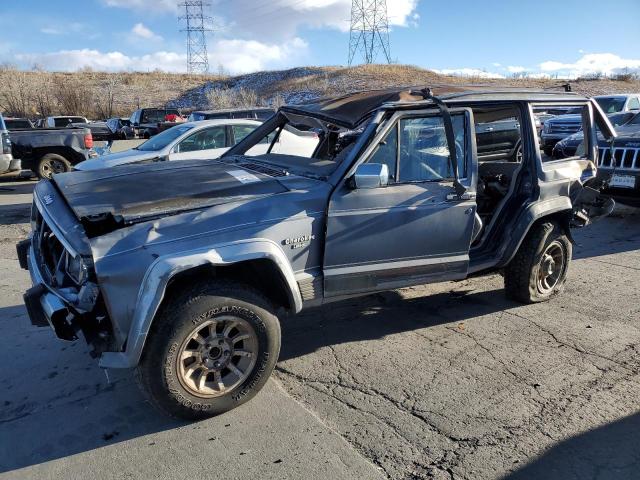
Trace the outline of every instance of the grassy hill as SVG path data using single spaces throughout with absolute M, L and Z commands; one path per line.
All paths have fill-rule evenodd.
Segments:
M 127 116 L 139 106 L 173 106 L 188 110 L 196 108 L 237 106 L 256 103 L 269 104 L 295 103 L 316 97 L 340 94 L 359 90 L 398 86 L 441 84 L 489 84 L 507 86 L 546 88 L 562 84 L 563 80 L 534 79 L 528 78 L 488 79 L 477 77 L 444 76 L 426 69 L 404 65 L 363 65 L 354 67 L 302 67 L 279 71 L 268 71 L 236 76 L 174 74 L 159 72 L 141 73 L 137 72 L 113 73 L 82 71 L 71 73 L 32 71 L 19 71 L 9 68 L 0 69 L 0 110 L 9 115 L 36 117 L 40 115 L 59 114 L 81 114 L 93 119 L 115 116 Z M 589 95 L 640 91 L 640 80 L 630 76 L 620 76 L 616 78 L 578 79 L 570 82 L 574 91 Z

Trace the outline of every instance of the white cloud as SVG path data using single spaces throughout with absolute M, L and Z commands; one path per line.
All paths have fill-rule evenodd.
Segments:
M 145 39 L 157 41 L 162 40 L 162 37 L 156 34 L 148 28 L 142 23 L 136 23 L 132 29 L 131 32 L 134 36 L 139 37 Z
M 493 78 L 505 78 L 504 75 L 475 68 L 457 68 L 455 69 L 449 69 L 433 70 L 437 73 L 445 75 L 452 75 L 466 77 Z
M 169 12 L 173 12 L 177 11 L 178 0 L 102 0 L 102 3 L 110 7 L 126 8 L 148 12 L 158 12 L 162 13 Z
M 51 35 L 61 35 L 63 32 L 60 30 L 54 27 L 45 27 L 40 29 L 40 32 L 44 34 Z
M 607 75 L 615 74 L 625 71 L 636 72 L 640 72 L 640 59 L 625 59 L 615 54 L 609 53 L 596 53 L 594 54 L 586 54 L 573 63 L 564 63 L 557 61 L 545 61 L 539 65 L 540 70 L 545 73 L 558 75 L 562 77 L 573 78 L 593 74 L 601 73 Z
M 494 62 L 491 64 L 495 67 L 500 67 L 502 66 L 501 63 L 495 62 Z
M 37 64 L 48 70 L 63 71 L 74 71 L 87 67 L 101 71 L 149 71 L 157 69 L 169 72 L 186 72 L 187 54 L 167 51 L 161 51 L 139 56 L 130 56 L 118 51 L 104 52 L 92 49 L 78 49 L 36 54 L 17 54 L 14 59 L 25 67 Z M 228 71 L 235 74 L 247 73 L 260 70 L 292 67 L 307 51 L 308 45 L 304 40 L 296 37 L 290 41 L 280 44 L 268 44 L 260 42 L 234 39 L 230 40 L 221 40 L 210 45 L 209 50 L 209 62 L 212 72 L 216 69 L 217 65 L 221 65 Z
M 79 22 L 70 22 L 72 23 L 65 24 L 63 28 L 58 26 L 54 26 L 48 25 L 40 29 L 41 33 L 49 35 L 67 35 L 71 34 L 80 33 L 87 30 L 87 25 Z
M 508 72 L 517 74 L 518 73 L 522 73 L 526 71 L 527 70 L 525 67 L 521 66 L 508 66 L 507 69 Z
M 263 2 L 256 5 L 255 0 L 236 0 L 216 7 L 216 15 L 224 17 L 228 30 L 240 35 L 249 35 L 253 38 L 264 39 L 280 39 L 295 36 L 300 27 L 322 28 L 333 28 L 344 32 L 349 30 L 350 24 L 351 0 L 282 0 L 278 2 Z M 389 27 L 406 27 L 418 25 L 419 16 L 415 11 L 419 0 L 396 0 L 387 2 Z

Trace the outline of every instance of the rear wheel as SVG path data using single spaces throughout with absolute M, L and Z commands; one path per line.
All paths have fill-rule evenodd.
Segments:
M 168 415 L 190 419 L 197 419 L 222 413 L 232 409 L 251 399 L 265 384 L 277 361 L 280 345 L 280 325 L 269 303 L 260 293 L 245 285 L 222 281 L 211 284 L 202 284 L 170 301 L 156 320 L 137 371 L 139 382 L 153 404 Z
M 514 258 L 507 267 L 505 271 L 505 289 L 508 297 L 524 303 L 534 303 L 548 300 L 562 292 L 572 254 L 572 244 L 556 222 L 544 222 L 533 227 L 527 236 Z
M 50 153 L 43 156 L 39 161 L 37 173 L 40 178 L 45 179 L 50 179 L 54 174 L 67 172 L 72 169 L 71 163 L 67 159 L 60 155 L 52 153 Z

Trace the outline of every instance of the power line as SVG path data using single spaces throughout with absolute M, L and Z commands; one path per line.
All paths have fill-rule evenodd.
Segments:
M 205 25 L 205 21 L 211 21 L 212 17 L 204 15 L 204 6 L 210 7 L 211 3 L 201 0 L 186 0 L 179 4 L 179 7 L 184 7 L 185 15 L 179 17 L 179 20 L 185 21 L 187 27 L 180 31 L 187 33 L 187 65 L 189 73 L 208 73 L 209 69 L 207 48 L 206 41 L 206 33 L 213 30 Z
M 388 64 L 391 63 L 388 20 L 386 0 L 352 0 L 348 64 L 352 65 L 354 59 L 359 52 L 365 64 L 375 63 L 374 62 L 381 51 Z

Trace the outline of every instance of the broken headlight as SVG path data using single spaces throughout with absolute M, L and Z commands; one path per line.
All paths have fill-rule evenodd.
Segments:
M 88 270 L 86 265 L 84 261 L 80 255 L 74 257 L 67 253 L 66 272 L 76 284 L 81 285 L 87 280 L 88 276 Z

